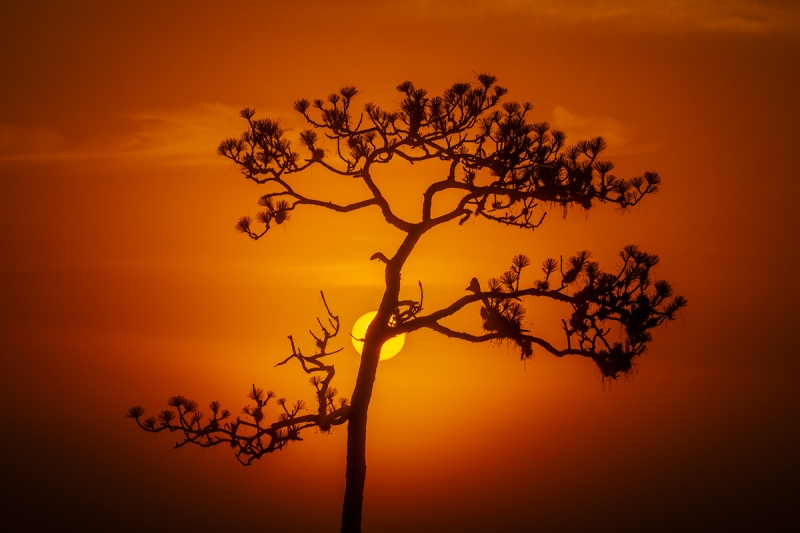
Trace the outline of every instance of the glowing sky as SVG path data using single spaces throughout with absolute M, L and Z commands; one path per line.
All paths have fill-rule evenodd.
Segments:
M 800 428 L 797 348 L 800 172 L 795 162 L 800 118 L 800 8 L 791 1 L 414 1 L 375 4 L 353 0 L 335 3 L 211 2 L 30 2 L 0 6 L 0 245 L 0 352 L 3 364 L 2 477 L 14 488 L 5 517 L 20 530 L 166 531 L 250 528 L 289 531 L 337 531 L 344 482 L 345 432 L 315 435 L 246 469 L 226 450 L 172 450 L 172 436 L 143 434 L 123 414 L 136 403 L 155 413 L 176 393 L 207 403 L 215 398 L 237 413 L 252 382 L 291 398 L 311 398 L 305 375 L 289 366 L 273 367 L 289 353 L 288 334 L 311 346 L 305 333 L 323 311 L 320 289 L 348 329 L 379 301 L 383 273 L 371 254 L 391 251 L 400 235 L 381 225 L 377 212 L 340 215 L 304 210 L 256 244 L 232 230 L 239 216 L 255 213 L 260 190 L 213 153 L 219 141 L 242 128 L 237 111 L 247 105 L 297 131 L 303 126 L 291 107 L 296 98 L 319 98 L 354 83 L 368 99 L 390 107 L 400 100 L 394 86 L 408 78 L 434 93 L 485 70 L 497 75 L 512 99 L 534 103 L 533 116 L 565 130 L 571 140 L 603 134 L 620 177 L 657 170 L 664 178 L 663 191 L 622 217 L 608 207 L 562 219 L 555 211 L 531 234 L 479 222 L 435 232 L 421 242 L 402 277 L 412 298 L 421 279 L 431 309 L 461 295 L 471 278 L 498 276 L 517 252 L 539 260 L 588 248 L 605 264 L 630 242 L 662 257 L 659 274 L 691 302 L 683 318 L 659 330 L 634 379 L 603 388 L 590 362 L 538 355 L 525 365 L 506 346 L 474 346 L 423 332 L 408 337 L 402 353 L 379 369 L 369 422 L 364 531 L 649 531 L 782 530 L 797 524 Z M 395 201 L 412 213 L 422 181 L 442 169 L 399 165 L 380 178 Z M 336 360 L 338 389 L 349 397 L 358 357 L 345 336 Z M 530 319 L 558 326 L 558 317 L 541 308 Z M 320 190 L 345 195 L 352 184 L 325 183 Z M 316 171 L 308 181 L 332 179 Z

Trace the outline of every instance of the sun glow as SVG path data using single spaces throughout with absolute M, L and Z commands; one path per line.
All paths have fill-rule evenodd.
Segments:
M 363 341 L 368 327 L 378 312 L 374 311 L 365 314 L 358 319 L 353 326 L 351 340 L 357 352 L 361 354 L 364 342 Z M 379 360 L 382 361 L 388 360 L 398 354 L 403 347 L 405 339 L 405 334 L 401 334 L 386 341 L 383 346 L 380 353 Z

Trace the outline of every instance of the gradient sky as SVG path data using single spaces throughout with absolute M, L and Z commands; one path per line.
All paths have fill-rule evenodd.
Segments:
M 316 435 L 243 469 L 228 450 L 172 449 L 173 436 L 144 434 L 122 415 L 136 403 L 155 413 L 176 393 L 239 411 L 252 382 L 288 397 L 312 399 L 306 377 L 298 368 L 272 366 L 289 354 L 288 333 L 310 348 L 306 332 L 321 312 L 320 289 L 347 328 L 380 301 L 382 272 L 370 254 L 391 251 L 400 235 L 381 225 L 376 211 L 341 216 L 307 209 L 257 243 L 232 231 L 238 217 L 256 212 L 260 190 L 214 152 L 219 141 L 243 128 L 237 111 L 247 105 L 297 131 L 304 127 L 291 106 L 298 97 L 319 98 L 354 83 L 367 99 L 389 108 L 401 100 L 394 87 L 407 78 L 435 93 L 486 70 L 496 75 L 515 100 L 533 102 L 532 117 L 565 130 L 571 140 L 602 134 L 622 178 L 656 170 L 664 179 L 662 191 L 623 216 L 607 207 L 562 218 L 554 211 L 535 233 L 478 222 L 437 230 L 420 243 L 403 276 L 409 298 L 421 279 L 430 309 L 460 297 L 473 275 L 483 280 L 503 272 L 516 252 L 539 260 L 588 248 L 606 266 L 631 242 L 662 257 L 659 273 L 690 301 L 680 319 L 661 328 L 633 378 L 604 386 L 591 362 L 539 354 L 526 364 L 504 346 L 470 345 L 423 332 L 410 336 L 402 353 L 380 367 L 370 412 L 364 526 L 370 532 L 679 531 L 792 530 L 800 525 L 796 508 L 800 485 L 800 361 L 796 337 L 800 227 L 800 172 L 796 163 L 800 117 L 800 7 L 790 1 L 418 1 L 374 4 L 353 0 L 334 3 L 220 2 L 28 2 L 0 7 L 0 246 L 0 346 L 5 414 L 2 435 L 3 518 L 12 530 L 151 531 L 337 531 L 344 485 L 345 431 Z M 441 169 L 398 165 L 381 178 L 397 202 L 412 209 L 418 184 Z M 349 397 L 358 361 L 345 335 L 336 363 L 338 388 Z M 317 170 L 306 179 L 346 196 L 348 189 Z M 531 310 L 531 320 L 557 324 L 559 317 L 546 308 Z

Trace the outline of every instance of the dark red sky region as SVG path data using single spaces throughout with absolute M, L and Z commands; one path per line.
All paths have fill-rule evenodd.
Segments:
M 214 152 L 219 142 L 243 129 L 237 112 L 246 105 L 281 121 L 294 143 L 304 124 L 291 105 L 297 98 L 322 98 L 346 85 L 357 85 L 361 99 L 392 108 L 402 99 L 394 87 L 407 79 L 435 94 L 488 70 L 509 90 L 508 99 L 532 102 L 531 118 L 564 130 L 572 141 L 602 134 L 621 178 L 656 170 L 663 178 L 662 190 L 623 215 L 608 206 L 562 215 L 556 208 L 533 233 L 479 221 L 435 231 L 420 243 L 402 276 L 411 297 L 420 279 L 431 307 L 461 296 L 473 275 L 483 281 L 504 271 L 513 255 L 524 252 L 536 266 L 545 258 L 591 249 L 594 258 L 611 268 L 621 247 L 632 243 L 662 258 L 657 273 L 690 301 L 677 320 L 661 327 L 631 377 L 604 383 L 590 361 L 538 353 L 527 363 L 505 345 L 474 345 L 424 332 L 410 335 L 400 355 L 380 365 L 369 417 L 364 531 L 378 533 L 770 531 L 800 530 L 796 499 L 800 491 L 800 360 L 797 347 L 800 177 L 796 160 L 800 114 L 800 10 L 794 2 L 452 0 L 395 2 L 52 2 L 31 0 L 0 7 L 0 330 L 4 531 L 338 531 L 344 482 L 346 432 L 316 433 L 243 469 L 227 448 L 172 450 L 176 435 L 143 433 L 123 414 L 134 404 L 158 413 L 171 395 L 183 394 L 205 405 L 216 399 L 237 415 L 253 382 L 290 399 L 312 399 L 306 375 L 290 365 L 274 367 L 290 353 L 288 334 L 312 349 L 308 329 L 323 312 L 321 289 L 347 331 L 359 316 L 378 307 L 383 271 L 370 255 L 396 247 L 400 237 L 373 210 L 344 215 L 306 208 L 257 243 L 233 231 L 237 218 L 256 213 L 260 189 Z M 442 166 L 396 164 L 379 178 L 401 209 L 413 214 L 424 178 L 441 176 Z M 343 333 L 335 360 L 338 388 L 347 397 L 351 393 L 359 356 Z M 353 184 L 315 170 L 302 183 L 324 194 L 345 195 Z M 528 319 L 558 334 L 561 315 L 546 307 L 530 309 Z

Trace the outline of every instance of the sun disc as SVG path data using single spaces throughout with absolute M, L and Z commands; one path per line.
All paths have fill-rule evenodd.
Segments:
M 358 319 L 353 326 L 351 339 L 356 351 L 361 355 L 364 342 L 357 339 L 364 339 L 368 327 L 377 314 L 377 310 L 365 314 Z M 385 361 L 397 355 L 404 345 L 405 333 L 392 338 L 385 342 L 381 350 L 379 358 L 380 361 Z

